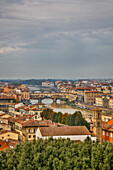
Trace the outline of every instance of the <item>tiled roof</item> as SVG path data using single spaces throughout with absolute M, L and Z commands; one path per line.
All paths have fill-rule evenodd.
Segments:
M 7 133 L 11 133 L 20 134 L 18 132 L 5 130 L 1 132 L 0 131 L 0 135 Z
M 102 93 L 104 92 L 98 91 L 85 91 L 85 93 Z
M 90 133 L 86 127 L 87 126 L 66 126 L 60 127 L 56 126 L 52 126 L 50 127 L 39 127 L 40 131 L 42 136 L 58 136 L 73 135 L 90 135 Z
M 10 96 L 0 95 L 0 99 L 14 99 L 14 97 Z
M 112 125 L 113 127 L 113 119 L 109 120 L 107 123 L 108 125 Z
M 0 144 L 1 148 L 0 146 L 0 151 L 5 150 L 6 150 L 10 149 L 10 145 L 9 142 L 0 140 Z
M 9 139 L 5 141 L 0 140 L 0 146 L 1 144 L 0 151 L 2 150 L 5 151 L 9 149 L 13 149 L 11 148 L 16 147 L 14 146 L 20 143 L 20 141 L 16 140 Z
M 46 126 L 47 127 L 48 126 L 46 122 L 38 120 L 34 120 L 32 119 L 28 121 L 23 124 L 23 127 L 40 127 L 43 126 L 41 127 Z
M 100 111 L 101 113 L 102 110 L 98 108 L 94 108 L 96 109 L 93 109 L 93 111 Z
M 8 120 L 9 122 L 14 123 L 16 122 L 14 121 L 18 120 L 13 117 L 9 117 Z

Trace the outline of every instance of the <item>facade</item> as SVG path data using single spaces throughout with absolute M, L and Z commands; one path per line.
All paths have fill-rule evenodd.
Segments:
M 102 129 L 102 140 L 106 142 L 112 142 L 113 144 L 113 119 L 112 119 L 107 122 L 108 123 L 103 124 Z
M 0 110 L 5 112 L 8 113 L 9 107 L 9 105 L 13 103 L 14 99 L 13 97 L 9 96 L 1 95 L 0 98 Z
M 21 89 L 21 99 L 24 100 L 30 100 L 30 92 L 28 88 L 24 88 L 26 89 Z
M 104 107 L 108 108 L 109 106 L 109 97 L 103 96 L 99 96 L 95 98 L 95 105 L 97 106 Z
M 36 139 L 36 132 L 39 127 L 46 127 L 55 125 L 50 121 L 48 120 L 40 120 L 42 119 L 36 120 L 32 119 L 25 121 L 23 121 L 19 119 L 17 121 L 16 119 L 15 126 L 15 131 L 19 133 L 19 139 L 23 141 L 27 140 L 26 139 L 30 141 L 33 141 L 33 139 Z
M 98 106 L 102 107 L 103 105 L 103 103 L 102 96 L 99 96 L 95 98 L 95 102 L 96 106 Z
M 113 110 L 113 97 L 112 97 L 109 95 L 101 95 L 103 96 L 99 96 L 95 97 L 95 102 L 96 106 L 101 106 L 99 107 L 103 106 L 101 107 L 112 108 Z
M 47 87 L 54 87 L 54 83 L 53 82 L 45 81 L 47 82 L 42 82 L 42 86 Z
M 110 97 L 109 102 L 109 107 L 113 109 L 113 97 Z
M 100 96 L 104 93 L 103 92 L 97 91 L 86 91 L 84 97 L 84 102 L 88 104 L 93 105 L 96 103 L 96 97 Z
M 106 122 L 112 119 L 113 117 L 113 115 L 103 114 L 102 117 L 102 122 Z
M 102 138 L 101 134 L 102 128 L 102 110 L 98 109 L 94 109 L 93 112 L 93 132 L 97 137 L 97 138 L 101 144 L 102 141 Z
M 0 134 L 0 140 L 5 140 L 9 139 L 18 140 L 18 135 L 20 135 L 16 132 L 10 131 L 4 130 L 6 131 L 2 131 Z

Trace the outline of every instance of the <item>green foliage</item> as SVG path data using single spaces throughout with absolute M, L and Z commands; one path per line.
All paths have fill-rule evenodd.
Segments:
M 15 148 L 6 152 L 0 152 L 0 170 L 68 170 L 112 170 L 113 168 L 113 144 L 111 143 L 105 143 L 99 144 L 98 141 L 94 143 L 92 143 L 91 139 L 88 137 L 84 142 L 80 143 L 78 143 L 74 141 L 70 141 L 70 139 L 66 139 L 58 138 L 60 139 L 55 139 L 51 138 L 43 140 L 44 139 L 39 139 L 38 141 L 30 142 L 26 141 L 26 142 L 16 146 Z
M 46 118 L 44 119 L 49 119 L 56 123 L 59 123 L 57 122 L 71 126 L 86 126 L 90 131 L 90 125 L 83 117 L 80 111 L 76 111 L 76 112 L 72 114 L 64 113 L 64 114 L 60 112 L 57 113 L 55 112 L 51 109 L 47 108 L 48 109 L 44 109 L 42 113 L 42 117 Z

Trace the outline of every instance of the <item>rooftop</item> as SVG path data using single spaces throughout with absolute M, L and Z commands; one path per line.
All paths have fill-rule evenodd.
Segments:
M 60 126 L 62 127 L 55 126 L 51 126 L 49 127 L 39 127 L 40 131 L 42 136 L 59 136 L 63 135 L 61 136 L 68 135 L 90 135 L 90 133 L 86 127 L 87 126 Z

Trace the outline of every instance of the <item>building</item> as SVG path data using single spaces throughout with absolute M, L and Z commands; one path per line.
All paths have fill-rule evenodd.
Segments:
M 104 107 L 108 108 L 109 106 L 109 96 L 104 96 L 106 95 L 102 96 L 95 97 L 95 105 L 97 106 Z
M 91 137 L 91 135 L 87 128 L 84 126 L 70 126 L 64 125 L 62 126 L 55 126 L 43 127 L 39 127 L 36 132 L 36 139 L 38 140 L 40 138 L 46 139 L 47 138 L 52 136 L 52 137 L 56 139 L 61 138 L 70 138 L 70 140 L 75 140 L 79 141 L 77 140 L 84 141 L 87 137 L 87 136 Z M 91 138 L 94 140 L 97 138 Z
M 24 88 L 26 89 L 21 89 L 21 99 L 24 100 L 28 100 L 29 102 L 30 98 L 30 92 L 29 88 Z
M 110 97 L 109 102 L 109 107 L 113 109 L 113 97 Z
M 96 135 L 98 140 L 99 140 L 100 144 L 102 141 L 102 134 L 101 136 L 102 130 L 102 110 L 98 109 L 94 109 L 93 112 L 93 134 L 95 134 Z
M 7 139 L 5 140 L 0 140 L 0 151 L 6 151 L 10 149 L 13 149 L 16 145 L 20 143 L 18 140 Z
M 103 141 L 108 142 L 112 142 L 113 144 L 113 116 L 111 115 L 102 115 L 102 113 L 100 109 L 94 109 L 93 117 L 91 122 L 90 129 L 91 133 L 95 134 L 101 143 L 102 141 L 105 142 Z
M 113 144 L 113 119 L 110 120 L 103 124 L 102 129 L 102 141 L 108 142 L 112 142 Z
M 93 105 L 96 103 L 96 97 L 101 96 L 102 96 L 103 92 L 99 91 L 86 91 L 84 97 L 84 102 L 88 104 Z
M 27 140 L 26 139 L 30 141 L 33 141 L 31 140 L 36 139 L 36 132 L 39 126 L 40 127 L 44 127 L 53 126 L 54 124 L 49 120 L 41 120 L 40 118 L 36 120 L 37 119 L 34 119 L 33 115 L 32 118 L 28 119 L 30 120 L 26 119 L 25 120 L 20 118 L 15 121 L 15 131 L 19 133 L 19 139 L 23 141 Z
M 13 103 L 14 101 L 14 97 L 4 95 L 0 95 L 0 110 L 4 112 L 8 113 L 9 107 L 9 105 Z
M 106 122 L 112 119 L 113 117 L 113 115 L 106 114 L 102 114 L 102 122 Z
M 47 82 L 42 82 L 42 86 L 47 87 L 54 87 L 54 83 L 53 82 L 45 81 Z
M 19 133 L 18 135 L 18 133 L 13 131 L 9 131 L 5 130 L 5 131 L 0 132 L 0 140 L 8 140 L 6 139 L 18 140 Z
M 99 96 L 95 97 L 95 104 L 96 106 L 100 106 L 113 109 L 113 97 L 109 95 L 101 95 L 103 96 Z

